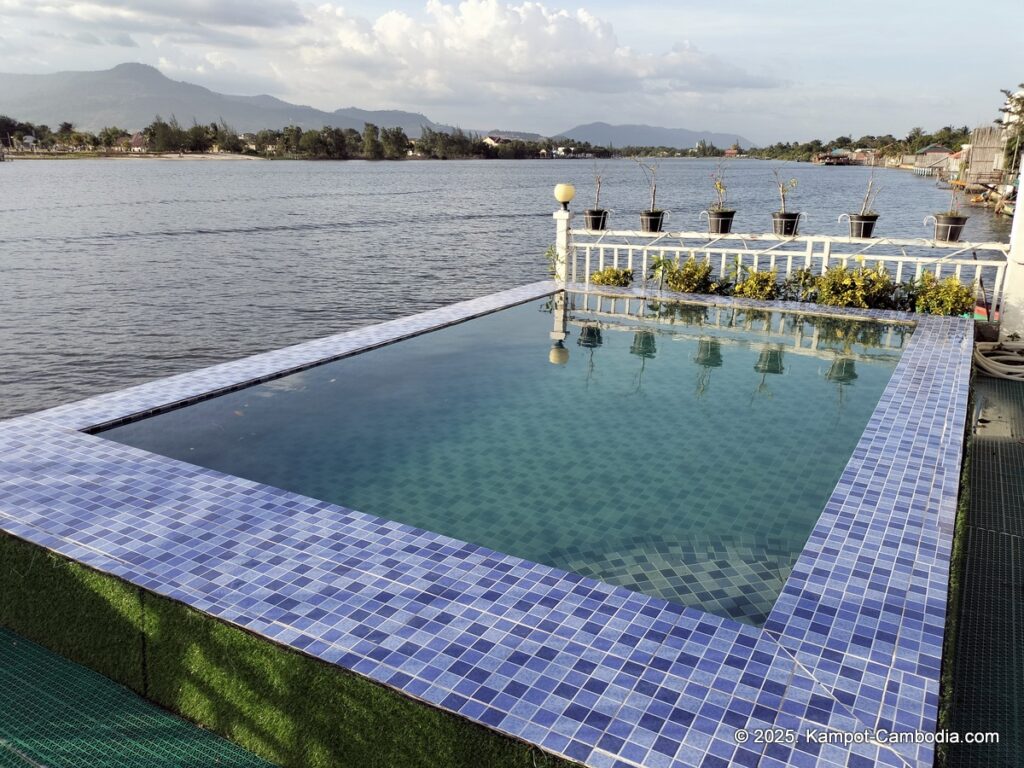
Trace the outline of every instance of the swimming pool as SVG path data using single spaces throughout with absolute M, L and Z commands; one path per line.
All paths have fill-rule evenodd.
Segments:
M 0 423 L 0 531 L 37 549 L 33 562 L 68 559 L 132 592 L 147 616 L 161 597 L 187 612 L 178 634 L 188 647 L 165 643 L 167 627 L 159 620 L 131 624 L 135 645 L 145 643 L 146 669 L 161 665 L 228 709 L 239 708 L 250 683 L 261 684 L 267 654 L 302 655 L 372 694 L 384 688 L 469 729 L 452 733 L 456 741 L 486 731 L 593 768 L 738 765 L 933 766 L 932 743 L 817 743 L 802 735 L 792 744 L 739 741 L 741 728 L 825 732 L 935 730 L 952 537 L 971 368 L 973 323 L 963 318 L 916 316 L 894 371 L 762 628 L 391 520 L 115 442 L 95 433 L 528 302 L 544 302 L 562 286 L 544 281 L 76 402 Z M 567 339 L 536 341 L 541 359 L 590 360 L 581 324 L 622 321 L 630 343 L 663 297 L 625 288 L 609 299 L 593 291 L 566 321 Z M 807 306 L 716 297 L 679 297 L 706 305 L 703 333 L 735 311 L 749 316 L 762 344 L 790 343 L 781 363 L 788 370 L 797 344 L 813 344 L 813 332 L 784 339 L 757 312 L 791 316 Z M 603 434 L 607 472 L 655 457 L 660 411 L 633 409 L 637 431 Z M 25 609 L 55 631 L 116 648 L 123 622 L 73 623 L 44 595 Z M 255 644 L 242 660 L 232 655 L 211 675 L 189 662 L 198 651 L 220 659 L 217 629 L 233 629 Z M 883 354 L 909 316 L 894 311 L 819 309 L 829 319 L 870 318 L 895 326 L 862 351 Z M 655 357 L 631 356 L 645 387 L 672 344 L 656 334 Z M 860 382 L 861 362 L 824 368 L 824 377 L 854 382 L 840 391 L 845 399 Z M 350 716 L 309 691 L 331 734 Z M 734 346 L 723 341 L 721 366 L 708 348 L 711 389 L 732 364 Z M 842 352 L 851 340 L 830 331 L 820 325 L 817 344 Z M 168 704 L 210 727 L 226 729 L 205 710 Z M 406 723 L 382 712 L 380 725 L 404 739 Z M 316 723 L 291 719 L 299 738 L 316 737 Z M 739 467 L 753 438 L 746 434 L 733 459 Z M 667 312 L 658 322 L 690 334 Z M 372 747 L 393 758 L 384 735 Z M 771 392 L 782 375 L 767 372 L 765 380 Z
M 110 429 L 102 436 L 148 451 L 317 498 L 754 625 L 763 624 L 866 425 L 895 367 L 912 326 L 781 311 L 557 294 Z

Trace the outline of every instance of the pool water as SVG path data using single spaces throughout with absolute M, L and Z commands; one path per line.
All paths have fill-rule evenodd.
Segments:
M 560 294 L 545 301 L 522 305 L 104 431 L 104 438 L 335 503 L 756 625 L 763 623 L 886 385 L 911 328 L 831 317 Z

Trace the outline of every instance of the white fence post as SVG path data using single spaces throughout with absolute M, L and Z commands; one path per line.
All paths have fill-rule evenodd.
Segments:
M 1003 284 L 1002 301 L 1000 320 L 1000 340 L 1004 341 L 1013 336 L 1018 339 L 1024 339 L 1024 215 L 1021 211 L 1020 194 L 1016 200 L 1010 239 L 1010 249 L 1007 255 L 1006 270 Z
M 552 214 L 556 224 L 556 235 L 555 248 L 556 252 L 555 265 L 555 279 L 560 282 L 566 283 L 568 278 L 569 240 L 570 223 L 572 216 L 570 210 L 557 210 Z

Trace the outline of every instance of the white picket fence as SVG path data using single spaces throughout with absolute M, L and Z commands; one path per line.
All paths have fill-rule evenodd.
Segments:
M 926 270 L 941 279 L 951 276 L 976 288 L 978 299 L 993 309 L 1001 307 L 1009 244 L 996 242 L 977 243 L 940 241 L 921 239 L 875 238 L 868 239 L 814 235 L 784 237 L 771 234 L 743 234 L 713 235 L 694 231 L 653 233 L 624 230 L 594 230 L 568 229 L 566 276 L 572 282 L 589 283 L 592 272 L 611 266 L 632 269 L 637 285 L 648 280 L 652 259 L 667 257 L 683 261 L 692 258 L 711 262 L 714 276 L 728 275 L 738 264 L 757 270 L 777 270 L 780 281 L 805 268 L 819 275 L 834 266 L 885 268 L 896 282 L 919 278 Z

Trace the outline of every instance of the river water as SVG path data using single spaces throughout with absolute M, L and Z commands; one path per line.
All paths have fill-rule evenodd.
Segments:
M 576 211 L 592 204 L 591 161 L 237 162 L 114 159 L 79 161 L 20 161 L 0 166 L 0 419 L 164 376 L 397 317 L 546 277 L 545 249 L 554 239 L 552 185 L 563 180 L 577 184 Z M 836 216 L 858 208 L 869 169 L 737 160 L 724 164 L 738 231 L 767 231 L 777 203 L 771 170 L 799 179 L 789 207 L 809 214 L 803 233 L 845 234 Z M 948 206 L 948 193 L 909 172 L 879 170 L 878 235 L 923 237 L 922 218 Z M 672 211 L 668 229 L 700 229 L 699 213 L 713 200 L 711 160 L 663 160 L 659 165 L 659 205 Z M 634 162 L 603 161 L 602 204 L 614 211 L 611 226 L 633 229 L 647 196 L 645 181 Z M 1008 240 L 1009 221 L 976 209 L 963 236 L 971 240 Z

